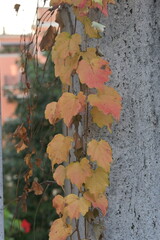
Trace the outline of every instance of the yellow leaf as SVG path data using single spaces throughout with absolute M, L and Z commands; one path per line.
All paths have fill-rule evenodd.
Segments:
M 102 111 L 98 110 L 98 108 L 97 107 L 93 107 L 91 111 L 92 119 L 93 117 L 93 122 L 96 123 L 101 129 L 103 126 L 107 126 L 108 129 L 111 134 L 112 131 L 111 129 L 112 125 L 113 121 L 114 121 L 112 116 L 111 114 L 105 115 Z
M 96 58 L 97 57 L 96 52 L 96 48 L 87 48 L 87 51 L 82 52 L 80 53 L 83 59 L 89 62 L 94 58 Z
M 71 93 L 65 92 L 60 98 L 58 102 L 58 108 L 61 115 L 64 120 L 64 123 L 68 126 L 66 127 L 70 127 L 70 126 L 72 122 L 73 117 L 77 115 L 79 113 L 83 111 L 84 111 L 86 103 L 85 102 L 86 99 L 85 94 L 84 96 L 82 92 L 79 92 L 77 96 Z
M 66 197 L 65 198 L 65 202 L 64 215 L 65 217 L 69 216 L 72 220 L 74 218 L 78 219 L 80 216 L 81 213 L 83 217 L 86 213 L 87 213 L 90 206 L 91 205 L 90 202 L 82 197 L 80 199 L 77 195 L 73 194 L 71 194 Z
M 67 166 L 66 171 L 67 178 L 69 178 L 73 184 L 74 184 L 80 189 L 83 183 L 85 183 L 86 179 L 92 175 L 92 171 L 90 165 L 89 166 L 89 161 L 85 158 L 84 158 L 79 162 L 77 162 L 71 163 Z
M 67 32 L 62 32 L 56 37 L 56 41 L 55 45 L 53 49 L 53 53 L 55 50 L 57 54 L 56 55 L 58 57 L 64 60 L 65 58 L 69 56 L 73 57 L 74 55 L 79 53 L 80 49 L 79 46 L 81 42 L 81 37 L 78 33 L 71 35 Z M 54 61 L 54 55 L 52 55 Z
M 57 195 L 57 197 L 56 195 L 52 201 L 53 206 L 56 210 L 57 214 L 63 213 L 63 212 L 65 205 L 65 200 L 61 195 Z
M 57 7 L 62 3 L 72 4 L 72 0 L 50 0 L 50 6 Z
M 108 187 L 108 175 L 102 168 L 98 167 L 93 173 L 91 177 L 87 178 L 85 185 L 85 188 L 89 190 L 91 194 L 94 194 L 96 196 L 100 194 L 100 193 L 104 193 L 104 190 L 105 192 L 107 185 Z
M 87 153 L 90 157 L 91 155 L 91 161 L 96 161 L 98 166 L 102 167 L 106 172 L 109 172 L 110 170 L 110 164 L 112 161 L 112 151 L 110 146 L 107 141 L 101 140 L 99 142 L 95 140 L 93 140 L 88 143 Z
M 92 23 L 90 19 L 91 18 L 86 17 L 88 16 L 84 16 L 82 17 L 78 17 L 78 20 L 84 24 L 84 29 L 86 34 L 91 38 L 100 38 L 101 36 L 100 37 L 99 32 L 96 28 L 92 27 Z
M 49 156 L 49 158 L 52 162 L 52 168 L 56 163 L 59 164 L 63 162 L 68 160 L 69 150 L 71 149 L 71 145 L 73 141 L 73 138 L 68 136 L 66 137 L 61 134 L 57 134 L 48 145 L 47 148 L 47 152 Z
M 72 226 L 63 222 L 62 218 L 60 218 L 56 220 L 52 223 L 49 235 L 49 240 L 66 240 L 68 236 L 72 233 Z
M 55 52 L 54 51 L 52 56 L 56 56 L 52 59 L 54 59 L 55 67 L 55 76 L 57 77 L 59 76 L 63 84 L 67 84 L 70 85 L 71 83 L 71 76 L 74 70 L 75 71 L 77 68 L 80 55 L 79 54 L 75 54 L 72 58 L 71 56 L 66 57 L 66 59 L 65 60 L 60 58 L 55 55 L 57 53 Z
M 49 120 L 50 124 L 54 124 L 53 125 L 60 119 L 61 119 L 60 113 L 58 111 L 57 106 L 57 102 L 52 102 L 48 104 L 47 105 L 45 111 L 45 118 Z
M 64 166 L 61 165 L 57 167 L 53 175 L 53 177 L 57 183 L 58 185 L 63 186 L 64 185 L 64 181 L 66 176 L 66 171 Z

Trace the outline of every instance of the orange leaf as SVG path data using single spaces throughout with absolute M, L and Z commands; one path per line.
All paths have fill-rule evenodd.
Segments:
M 50 124 L 54 124 L 53 125 L 60 119 L 61 119 L 60 113 L 58 111 L 57 106 L 57 102 L 52 102 L 48 104 L 47 105 L 45 111 L 45 118 L 49 120 Z
M 53 207 L 55 207 L 58 214 L 63 214 L 63 219 L 70 217 L 71 219 L 76 218 L 77 220 L 80 216 L 81 213 L 83 217 L 87 212 L 91 204 L 89 201 L 82 197 L 80 199 L 77 195 L 73 194 L 70 194 L 64 198 L 62 196 L 58 195 L 53 199 Z
M 84 111 L 85 107 L 85 98 L 86 100 L 85 94 L 84 96 L 82 92 L 79 92 L 77 96 L 71 93 L 65 92 L 60 98 L 58 102 L 58 108 L 61 115 L 64 120 L 64 123 L 68 126 L 66 127 L 70 127 L 70 126 L 72 122 L 73 117 L 77 115 L 79 113 L 83 111 Z
M 52 201 L 53 206 L 56 210 L 57 214 L 63 213 L 64 208 L 65 206 L 65 202 L 64 198 L 60 195 L 57 195 L 57 197 L 56 195 Z
M 106 172 L 109 172 L 110 170 L 110 164 L 112 161 L 112 151 L 110 146 L 107 141 L 102 140 L 98 142 L 99 141 L 93 140 L 88 143 L 87 154 L 91 156 L 91 161 L 96 161 L 98 166 L 102 167 Z
M 82 197 L 80 199 L 77 195 L 73 194 L 71 194 L 66 197 L 65 198 L 65 202 L 64 215 L 65 217 L 69 216 L 72 220 L 74 218 L 78 219 L 80 216 L 81 213 L 83 217 L 86 213 L 87 213 L 90 206 L 91 205 L 90 202 Z
M 66 57 L 71 56 L 73 57 L 76 54 L 80 52 L 79 46 L 81 42 L 81 37 L 78 33 L 71 35 L 67 32 L 62 32 L 56 37 L 56 41 L 55 45 L 53 49 L 53 53 L 56 52 L 56 57 L 58 57 L 64 60 Z M 52 56 L 54 61 L 54 59 L 55 53 Z
M 85 84 L 90 88 L 103 88 L 105 82 L 109 81 L 109 76 L 111 73 L 108 62 L 98 57 L 95 58 L 90 60 L 91 61 L 81 60 L 77 69 L 78 70 L 76 70 L 79 76 L 81 83 Z
M 106 215 L 106 213 L 108 206 L 108 201 L 105 196 L 104 194 L 99 194 L 97 198 L 94 198 L 96 197 L 88 192 L 85 192 L 83 195 L 85 199 L 91 202 L 93 207 L 96 208 L 98 208 L 102 211 L 103 215 Z
M 119 120 L 120 116 L 121 108 L 121 97 L 117 91 L 113 88 L 105 86 L 103 90 L 100 90 L 99 89 L 98 94 L 90 94 L 88 97 L 88 101 L 89 101 L 91 105 L 96 107 L 105 114 L 105 115 L 110 114 L 117 120 Z
M 56 220 L 52 223 L 49 235 L 49 240 L 66 240 L 68 236 L 72 233 L 72 226 L 63 222 L 62 218 L 60 218 Z
M 89 161 L 85 158 L 84 158 L 79 162 L 75 162 L 71 163 L 67 166 L 66 171 L 67 178 L 69 178 L 73 184 L 74 184 L 80 189 L 83 183 L 85 183 L 86 179 L 92 175 L 92 171 L 90 165 L 89 166 Z
M 38 182 L 34 181 L 33 181 L 31 189 L 32 187 L 32 189 L 35 193 L 35 195 L 41 195 L 43 193 L 44 189 L 43 188 Z
M 64 181 L 66 176 L 66 171 L 64 166 L 61 165 L 57 167 L 53 175 L 54 178 L 58 185 L 63 186 L 64 185 Z
M 66 137 L 61 134 L 57 134 L 48 145 L 47 148 L 47 152 L 51 161 L 52 161 L 52 167 L 53 167 L 55 163 L 59 164 L 63 162 L 68 160 L 68 157 L 69 151 L 71 148 L 71 146 L 73 139 L 72 137 Z
M 93 173 L 91 177 L 87 178 L 85 185 L 85 188 L 89 190 L 90 192 L 91 193 L 95 195 L 96 196 L 100 194 L 98 193 L 104 193 L 104 190 L 105 192 L 107 185 L 108 187 L 108 176 L 106 172 L 100 167 L 99 167 L 94 171 L 93 172 Z
M 92 119 L 93 117 L 93 122 L 96 123 L 101 129 L 103 126 L 107 126 L 108 129 L 110 133 L 112 132 L 111 128 L 112 126 L 113 120 L 114 122 L 112 115 L 110 114 L 106 115 L 101 111 L 99 111 L 97 107 L 93 107 L 91 111 Z

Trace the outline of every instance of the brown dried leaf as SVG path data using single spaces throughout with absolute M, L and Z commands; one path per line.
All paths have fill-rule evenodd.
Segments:
M 44 189 L 43 188 L 38 182 L 34 181 L 33 181 L 31 189 L 34 191 L 35 195 L 41 195 L 43 193 Z
M 18 14 L 19 9 L 21 5 L 19 4 L 15 4 L 14 7 L 15 10 Z
M 15 146 L 17 153 L 21 152 L 22 151 L 27 148 L 29 147 L 23 142 L 25 141 L 22 140 L 17 144 Z
M 52 26 L 50 26 L 45 33 L 40 43 L 40 50 L 43 51 L 47 51 L 51 49 L 55 42 L 55 39 L 57 35 L 57 28 Z
M 31 158 L 32 154 L 28 154 L 30 153 L 26 154 L 26 157 L 25 155 L 24 160 L 27 166 L 31 169 L 33 167 L 31 162 Z

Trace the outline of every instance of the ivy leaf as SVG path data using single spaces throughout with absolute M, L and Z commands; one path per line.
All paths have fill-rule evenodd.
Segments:
M 89 166 L 89 161 L 85 158 L 84 158 L 79 162 L 74 162 L 69 164 L 66 169 L 66 174 L 67 178 L 69 178 L 73 184 L 74 184 L 80 189 L 83 183 L 85 183 L 86 179 L 92 175 L 92 171 L 90 165 Z
M 21 152 L 22 151 L 27 148 L 29 147 L 23 142 L 25 141 L 22 140 L 17 144 L 15 146 L 17 153 Z
M 104 15 L 108 15 L 107 6 L 107 5 L 109 1 L 110 0 L 92 0 L 92 8 L 98 8 Z
M 87 48 L 87 51 L 81 52 L 80 53 L 84 61 L 85 60 L 89 62 L 94 58 L 95 58 L 97 57 L 96 53 L 97 49 L 95 48 Z
M 85 102 L 86 98 L 84 94 L 81 92 L 79 92 L 77 96 L 71 93 L 65 92 L 60 98 L 58 102 L 58 108 L 61 115 L 64 120 L 64 123 L 68 126 L 66 127 L 70 127 L 70 126 L 72 122 L 73 117 L 77 115 L 79 113 L 84 111 L 86 103 Z
M 49 240 L 66 240 L 68 236 L 72 233 L 72 226 L 63 222 L 62 218 L 60 218 L 56 220 L 52 223 L 49 235 Z
M 63 84 L 67 84 L 70 85 L 71 83 L 71 74 L 77 69 L 80 56 L 79 54 L 75 54 L 73 57 L 69 56 L 65 59 L 65 60 L 58 57 L 53 58 L 53 60 L 55 64 L 55 76 L 57 77 L 59 76 L 61 81 L 62 81 Z M 54 52 L 53 55 L 51 56 L 54 56 Z
M 58 111 L 57 106 L 57 102 L 52 102 L 48 104 L 47 105 L 45 111 L 45 118 L 49 120 L 50 124 L 53 124 L 54 125 L 57 121 L 61 119 L 60 113 Z
M 83 195 L 85 199 L 91 202 L 93 207 L 95 208 L 99 208 L 102 212 L 105 217 L 108 206 L 108 201 L 105 196 L 104 194 L 99 194 L 98 197 L 96 197 L 92 194 L 88 192 L 85 192 Z
M 50 26 L 45 33 L 40 43 L 40 50 L 43 51 L 47 51 L 51 49 L 55 42 L 55 39 L 57 35 L 57 28 L 52 26 Z
M 50 6 L 54 6 L 52 7 L 57 6 L 57 9 L 59 5 L 63 3 L 72 4 L 72 0 L 50 0 Z
M 107 126 L 108 129 L 110 133 L 112 132 L 111 128 L 112 126 L 113 120 L 114 122 L 112 115 L 110 114 L 106 115 L 101 111 L 99 111 L 97 107 L 93 107 L 91 111 L 91 114 L 93 119 L 92 119 L 94 123 L 96 123 L 101 129 L 103 126 Z
M 33 181 L 31 189 L 32 187 L 32 189 L 35 193 L 35 195 L 41 195 L 43 193 L 44 189 L 43 188 L 38 182 L 34 181 Z
M 109 172 L 110 170 L 110 164 L 112 161 L 112 151 L 110 146 L 107 141 L 101 140 L 99 142 L 93 139 L 93 140 L 88 143 L 87 153 L 90 157 L 91 155 L 91 161 L 96 161 L 98 166 L 103 168 L 106 172 Z
M 68 136 L 66 137 L 61 134 L 57 134 L 57 136 L 56 134 L 50 143 L 49 143 L 47 147 L 47 151 L 49 158 L 52 162 L 52 168 L 56 163 L 59 164 L 63 162 L 68 160 L 69 150 L 71 149 L 71 145 L 73 141 L 73 138 Z
M 60 213 L 63 215 L 63 219 L 65 219 L 68 217 L 70 217 L 72 219 L 76 218 L 77 220 L 80 216 L 81 213 L 83 216 L 87 213 L 88 209 L 89 208 L 91 204 L 89 201 L 82 197 L 80 199 L 77 195 L 73 194 L 70 194 L 64 198 L 62 196 L 58 195 L 53 199 L 53 207 L 57 208 L 56 209 L 56 211 L 59 215 Z
M 15 10 L 18 14 L 19 9 L 21 5 L 19 4 L 15 4 L 14 7 Z
M 71 35 L 67 32 L 62 32 L 56 37 L 56 41 L 55 45 L 53 49 L 53 55 L 52 56 L 54 61 L 54 57 L 63 59 L 64 61 L 66 57 L 71 56 L 73 57 L 76 54 L 80 52 L 79 46 L 81 42 L 81 37 L 78 33 Z M 55 51 L 56 53 L 55 55 L 54 53 Z
M 65 217 L 69 216 L 72 219 L 76 218 L 77 220 L 80 216 L 81 213 L 83 217 L 86 213 L 87 213 L 89 208 L 91 204 L 89 201 L 82 197 L 80 199 L 77 195 L 73 194 L 69 194 L 69 195 L 65 197 L 65 202 L 64 215 Z
M 33 165 L 32 167 L 31 159 L 32 153 L 29 153 L 25 155 L 24 160 L 27 166 L 31 169 L 32 169 Z
M 53 175 L 53 177 L 57 183 L 58 185 L 63 186 L 64 185 L 64 181 L 66 176 L 66 171 L 64 166 L 62 165 L 61 165 L 57 167 Z
M 101 6 L 102 4 L 102 0 L 92 0 L 92 2 L 99 3 Z
M 100 194 L 100 193 L 104 193 L 105 190 L 108 185 L 108 176 L 105 170 L 100 167 L 97 168 L 97 169 L 93 171 L 93 173 L 91 177 L 87 178 L 85 185 L 85 188 L 89 190 L 91 194 L 94 194 L 96 196 Z
M 122 99 L 118 92 L 113 88 L 105 86 L 104 89 L 98 91 L 98 94 L 91 94 L 88 96 L 88 100 L 92 106 L 94 106 L 98 108 L 98 110 L 102 111 L 105 115 L 110 114 L 117 120 L 119 120 L 120 116 L 121 108 L 121 101 Z
M 84 83 L 90 88 L 103 88 L 105 82 L 109 81 L 109 76 L 111 73 L 108 62 L 104 60 L 99 57 L 95 58 L 90 60 L 91 61 L 81 60 L 78 67 L 76 71 L 78 74 L 80 80 L 84 85 Z
M 96 27 L 92 25 L 92 21 L 87 16 L 79 17 L 77 15 L 77 18 L 84 26 L 85 33 L 91 38 L 101 38 L 100 34 L 98 33 L 100 32 L 98 28 L 94 28 Z
M 54 197 L 52 201 L 53 206 L 56 210 L 57 214 L 63 213 L 63 212 L 65 205 L 65 201 L 64 197 L 60 196 L 62 195 L 58 195 Z

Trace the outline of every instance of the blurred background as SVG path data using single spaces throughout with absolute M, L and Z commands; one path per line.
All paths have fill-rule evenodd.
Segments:
M 53 180 L 50 161 L 47 157 L 46 152 L 46 146 L 56 133 L 60 133 L 62 127 L 60 122 L 55 126 L 50 125 L 44 116 L 45 108 L 48 103 L 57 100 L 61 93 L 61 86 L 58 78 L 54 77 L 54 66 L 51 60 L 51 50 L 52 44 L 48 45 L 45 37 L 48 30 L 50 43 L 53 37 L 53 27 L 57 27 L 54 10 L 49 8 L 49 1 L 24 0 L 18 1 L 4 0 L 0 12 L 0 69 L 1 99 L 2 114 L 3 134 L 3 150 L 4 192 L 5 237 L 5 240 L 48 240 L 48 232 L 52 221 L 57 217 L 55 211 L 52 206 L 52 198 L 58 193 L 62 193 L 61 189 Z

